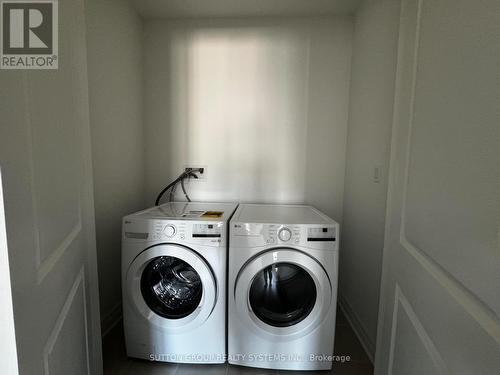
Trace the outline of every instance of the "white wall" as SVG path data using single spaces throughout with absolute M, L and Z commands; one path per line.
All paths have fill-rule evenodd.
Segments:
M 349 109 L 349 126 L 348 134 L 342 245 L 340 260 L 340 292 L 341 304 L 373 360 L 377 330 L 377 321 L 384 229 L 385 212 L 395 78 L 400 0 L 366 0 L 357 12 L 355 17 L 351 90 Z M 374 168 L 380 168 L 380 180 L 377 184 L 374 180 Z
M 186 164 L 207 166 L 207 180 L 189 183 L 189 190 L 194 200 L 278 202 L 312 202 L 338 220 L 342 219 L 342 210 L 350 69 L 352 22 L 350 16 L 333 18 L 196 20 L 174 21 L 145 21 L 145 117 L 147 133 L 146 146 L 146 175 L 148 203 L 153 203 L 156 193 L 171 179 L 180 173 Z
M 120 314 L 121 290 L 120 283 L 121 263 L 121 217 L 144 207 L 144 185 L 143 181 L 144 147 L 142 113 L 142 21 L 127 1 L 115 0 L 87 0 L 87 25 L 90 113 L 92 140 L 98 261 L 100 280 L 100 299 L 102 326 L 105 332 Z

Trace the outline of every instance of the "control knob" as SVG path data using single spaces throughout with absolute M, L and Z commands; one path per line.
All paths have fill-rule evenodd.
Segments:
M 163 234 L 168 237 L 171 237 L 175 235 L 176 231 L 175 225 L 169 224 L 164 227 Z
M 278 236 L 281 241 L 286 242 L 290 240 L 292 236 L 291 230 L 287 228 L 283 228 L 278 232 Z

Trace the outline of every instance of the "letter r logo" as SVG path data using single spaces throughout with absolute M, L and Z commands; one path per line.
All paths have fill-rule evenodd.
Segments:
M 38 1 L 28 2 L 2 1 L 2 50 L 3 54 L 35 54 L 40 55 L 53 53 L 53 3 L 49 1 L 48 2 Z

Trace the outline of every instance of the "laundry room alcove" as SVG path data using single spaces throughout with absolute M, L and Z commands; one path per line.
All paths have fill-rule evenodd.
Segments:
M 193 200 L 206 201 L 277 203 L 306 203 L 318 208 L 341 224 L 339 303 L 372 361 L 375 348 L 394 90 L 400 3 L 394 0 L 186 0 L 108 1 L 88 0 L 86 4 L 89 92 L 101 316 L 102 331 L 106 335 L 121 319 L 120 245 L 122 216 L 152 206 L 157 193 L 187 167 L 204 167 L 206 172 L 203 179 L 187 182 L 187 188 Z M 182 192 L 175 199 L 184 200 Z

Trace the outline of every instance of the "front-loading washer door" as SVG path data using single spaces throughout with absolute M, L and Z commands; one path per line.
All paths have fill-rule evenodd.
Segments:
M 279 336 L 283 339 L 295 339 L 308 333 L 319 325 L 324 318 L 331 304 L 332 290 L 329 278 L 323 267 L 312 257 L 296 249 L 284 248 L 275 248 L 260 254 L 252 259 L 239 271 L 235 286 L 234 295 L 238 318 L 255 332 L 265 336 Z
M 129 268 L 126 281 L 129 297 L 138 313 L 147 319 L 148 323 L 173 332 L 177 332 L 194 328 L 204 322 L 210 315 L 215 305 L 217 297 L 217 288 L 215 278 L 210 268 L 203 258 L 192 249 L 180 245 L 170 244 L 160 244 L 145 250 L 136 257 Z

